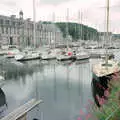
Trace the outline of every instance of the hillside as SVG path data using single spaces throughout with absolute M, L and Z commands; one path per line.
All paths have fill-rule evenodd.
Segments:
M 69 21 L 69 23 L 63 22 L 58 22 L 56 23 L 55 23 L 60 29 L 63 33 L 63 35 L 65 38 L 67 34 L 67 30 L 68 32 L 68 34 L 71 35 L 73 40 L 76 41 L 79 39 L 86 40 L 98 40 L 99 39 L 99 35 L 97 30 L 91 27 L 83 25 L 83 24 L 74 23 L 70 23 Z M 67 29 L 68 27 L 68 30 Z

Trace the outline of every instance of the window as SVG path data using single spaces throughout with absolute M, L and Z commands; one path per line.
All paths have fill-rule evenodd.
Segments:
M 15 22 L 13 20 L 12 25 L 14 28 L 15 26 Z
M 14 34 L 16 34 L 16 28 L 14 28 Z
M 11 26 L 10 28 L 10 35 L 11 33 Z
M 0 19 L 0 25 L 3 25 L 3 19 Z
M 4 27 L 2 27 L 2 32 L 4 35 Z
M 7 25 L 9 25 L 9 20 L 6 20 L 5 23 Z
M 6 29 L 6 34 L 8 34 L 8 26 Z

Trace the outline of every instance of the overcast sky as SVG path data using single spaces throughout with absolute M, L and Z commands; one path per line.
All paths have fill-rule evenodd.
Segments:
M 99 31 L 103 31 L 106 29 L 105 26 L 105 20 L 106 0 L 35 0 L 36 8 L 36 20 L 47 20 L 52 21 L 53 19 L 53 12 L 55 12 L 55 21 L 66 21 L 67 12 L 67 8 L 69 8 L 69 17 L 68 21 L 79 22 L 80 22 L 78 15 L 79 11 L 82 12 L 83 17 L 82 18 L 82 23 L 83 23 L 92 27 L 94 27 L 98 29 Z M 33 0 L 0 0 L 0 14 L 10 16 L 11 14 L 15 14 L 18 18 L 19 16 L 19 11 L 22 10 L 23 10 L 24 14 L 24 18 L 33 18 Z M 120 0 L 110 0 L 110 31 L 117 33 L 120 33 Z

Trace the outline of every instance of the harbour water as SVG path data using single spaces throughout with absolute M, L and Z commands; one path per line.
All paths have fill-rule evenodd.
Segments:
M 31 111 L 29 112 L 27 116 L 29 120 L 34 120 L 32 119 L 36 118 L 39 120 L 77 120 L 79 116 L 82 120 L 84 120 L 88 112 L 86 108 L 85 110 L 87 104 L 89 104 L 88 101 L 90 98 L 92 101 L 91 84 L 92 76 L 91 67 L 92 63 L 93 65 L 93 60 L 78 62 L 66 61 L 68 62 L 57 62 L 56 60 L 52 61 L 44 61 L 38 60 L 23 62 L 18 62 L 12 59 L 5 59 L 1 57 L 0 60 L 0 69 L 5 71 L 6 72 L 5 77 L 6 79 L 4 85 L 1 86 L 0 101 L 0 105 L 1 109 L 3 109 L 0 113 L 0 117 L 6 115 L 11 112 L 15 109 L 22 105 L 29 100 L 33 98 L 39 99 L 43 99 L 41 100 L 45 101 Z M 82 111 L 85 113 L 83 115 L 79 112 Z M 4 110 L 3 108 L 5 105 Z

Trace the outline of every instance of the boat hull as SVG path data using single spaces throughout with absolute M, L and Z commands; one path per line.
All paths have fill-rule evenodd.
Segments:
M 76 56 L 76 60 L 85 60 L 91 58 L 88 56 Z
M 26 61 L 33 60 L 40 59 L 40 57 L 36 57 L 32 58 L 23 58 L 16 61 Z
M 61 57 L 57 57 L 58 62 L 59 61 L 63 61 L 72 60 L 76 60 L 76 59 L 75 55 L 74 57 L 69 56 L 63 57 L 65 56 Z
M 40 59 L 40 55 L 38 54 L 33 54 L 25 55 L 27 54 L 23 54 L 19 55 L 16 55 L 15 58 L 17 61 L 26 61 L 31 60 Z

